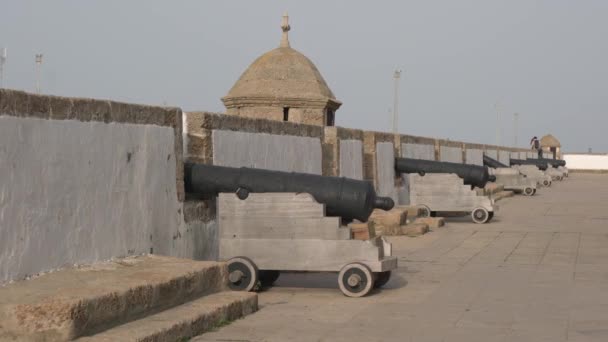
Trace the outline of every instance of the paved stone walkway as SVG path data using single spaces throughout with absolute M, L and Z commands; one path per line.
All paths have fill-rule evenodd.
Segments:
M 534 198 L 518 196 L 500 201 L 500 210 L 491 224 L 476 225 L 463 218 L 449 219 L 447 226 L 418 238 L 392 238 L 395 254 L 399 256 L 400 267 L 385 288 L 361 299 L 345 298 L 337 288 L 335 274 L 298 274 L 282 275 L 276 286 L 260 294 L 260 311 L 213 332 L 197 337 L 194 341 L 487 341 L 608 341 L 608 175 L 573 174 L 565 182 L 554 182 L 553 188 L 540 190 Z

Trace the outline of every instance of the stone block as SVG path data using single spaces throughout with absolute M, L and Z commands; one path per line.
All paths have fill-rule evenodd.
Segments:
M 438 228 L 444 226 L 446 220 L 442 217 L 419 217 L 413 222 L 416 223 L 422 223 L 426 224 L 431 228 Z
M 407 217 L 408 215 L 408 211 L 401 208 L 393 208 L 392 210 L 388 211 L 377 209 L 373 211 L 371 217 L 370 215 L 369 221 L 374 223 L 374 226 L 378 233 L 382 233 L 387 236 L 392 234 L 385 234 L 392 230 L 398 229 L 399 226 L 406 224 Z
M 121 325 L 92 336 L 79 339 L 79 341 L 93 342 L 98 341 L 102 342 L 111 341 L 185 341 L 190 338 L 237 319 L 257 311 L 258 305 L 257 294 L 249 292 L 240 292 L 224 291 L 197 299 L 174 308 L 137 320 Z
M 364 240 L 362 241 L 368 240 L 376 236 L 375 230 L 375 226 L 373 221 L 369 221 L 365 223 L 362 223 L 357 221 L 349 224 L 348 226 L 351 231 L 352 238 L 356 240 Z
M 0 332 L 0 341 L 11 336 L 19 340 L 65 341 L 92 334 L 109 326 L 138 319 L 149 313 L 166 310 L 203 296 L 227 290 L 227 267 L 225 263 L 196 261 L 169 257 L 145 256 L 95 264 L 85 267 L 62 270 L 44 275 L 34 279 L 13 283 L 0 289 L 0 321 L 2 325 Z
M 401 235 L 412 236 L 419 236 L 425 234 L 429 231 L 429 226 L 425 223 L 415 222 L 401 227 Z

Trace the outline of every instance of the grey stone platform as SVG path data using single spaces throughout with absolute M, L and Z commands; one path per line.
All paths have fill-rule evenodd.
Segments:
M 416 238 L 392 237 L 393 254 L 399 256 L 399 267 L 385 288 L 373 295 L 355 300 L 336 295 L 335 276 L 324 274 L 303 274 L 281 275 L 274 288 L 259 294 L 261 310 L 216 331 L 197 337 L 193 341 L 429 341 L 510 341 L 517 342 L 608 341 L 608 214 L 605 209 L 608 202 L 608 176 L 573 173 L 568 180 L 555 187 L 546 188 L 532 197 L 514 197 L 501 200 L 501 215 L 490 225 L 475 225 L 466 218 L 452 220 L 448 226 Z
M 236 319 L 257 310 L 257 294 L 227 291 L 227 267 L 225 263 L 199 261 L 157 256 L 142 256 L 57 271 L 29 280 L 17 282 L 0 288 L 0 341 L 65 341 L 82 337 L 88 341 L 175 341 L 196 335 L 225 322 Z

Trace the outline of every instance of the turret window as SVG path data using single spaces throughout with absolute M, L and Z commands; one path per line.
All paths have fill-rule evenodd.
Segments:
M 283 110 L 283 121 L 287 122 L 288 120 L 289 122 L 289 107 L 284 107 Z

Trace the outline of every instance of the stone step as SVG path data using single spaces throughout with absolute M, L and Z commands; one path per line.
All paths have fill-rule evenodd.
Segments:
M 212 329 L 223 325 L 256 311 L 258 307 L 257 294 L 249 292 L 239 292 L 225 291 L 202 297 L 198 299 L 135 321 L 130 322 L 102 332 L 95 335 L 81 338 L 76 341 L 85 342 L 144 341 L 148 342 L 181 341 L 201 334 Z
M 0 288 L 0 339 L 62 341 L 96 333 L 182 304 L 200 297 L 227 289 L 227 267 L 225 263 L 197 261 L 152 255 L 126 258 L 117 261 L 97 263 L 92 265 L 61 270 L 43 275 L 33 279 L 17 282 Z

